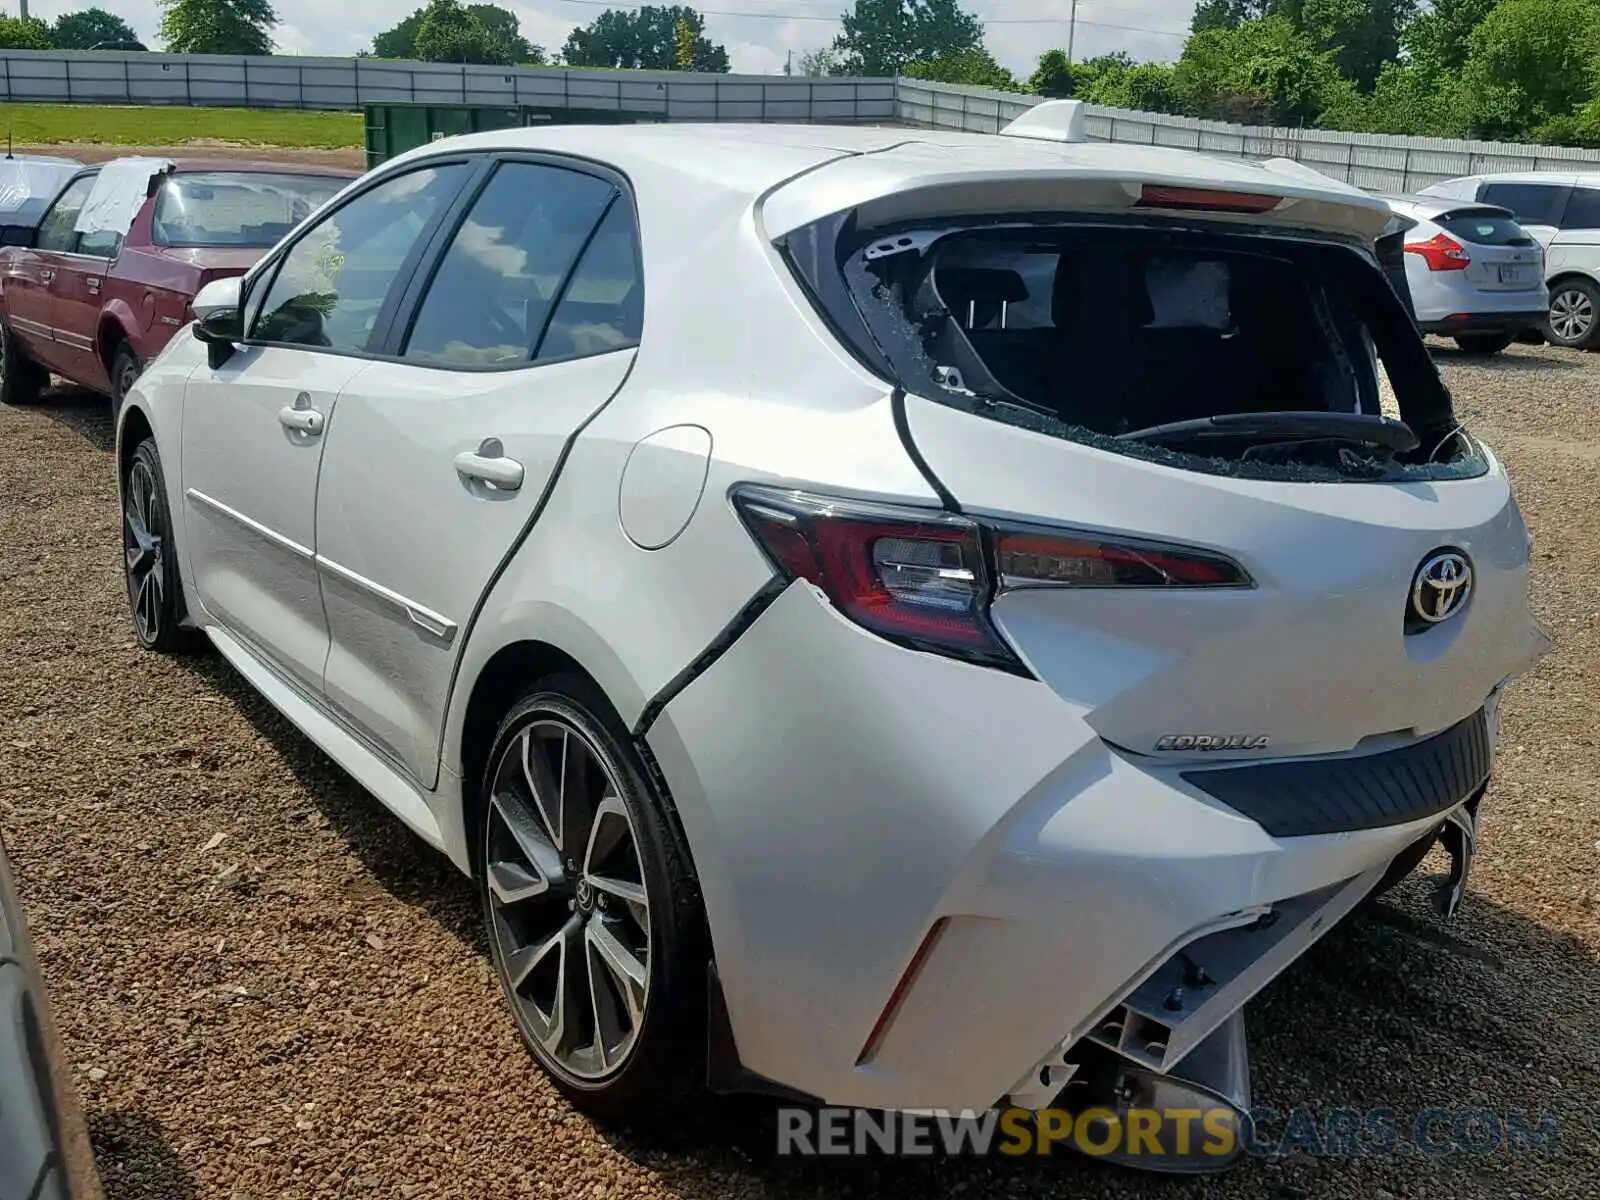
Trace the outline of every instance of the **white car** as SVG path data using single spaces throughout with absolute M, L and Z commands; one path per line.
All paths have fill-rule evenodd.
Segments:
M 1506 209 L 1441 197 L 1384 196 L 1391 209 L 1414 223 L 1403 239 L 1407 281 L 1419 327 L 1425 332 L 1452 337 L 1465 353 L 1497 354 L 1526 332 L 1542 327 L 1547 317 L 1550 296 L 1544 282 L 1543 250 Z
M 1420 194 L 1474 201 L 1507 208 L 1544 249 L 1550 301 L 1544 335 L 1552 344 L 1583 349 L 1600 349 L 1600 172 L 1512 172 L 1461 177 L 1420 189 Z
M 882 1109 L 970 1109 L 1221 1096 L 1246 1105 L 1241 1006 L 1339 919 L 1442 839 L 1457 861 L 1442 903 L 1460 903 L 1504 685 L 1545 646 L 1527 605 L 1529 539 L 1502 466 L 1453 415 L 1449 394 L 1369 245 L 1392 218 L 1383 201 L 1286 165 L 1225 162 L 1175 150 L 1080 144 L 1081 109 L 1043 104 L 1000 136 L 860 128 L 663 125 L 506 130 L 437 142 L 388 162 L 334 199 L 239 282 L 219 281 L 196 298 L 197 321 L 137 382 L 118 427 L 128 587 L 138 640 L 161 651 L 197 629 L 263 694 L 425 840 L 478 880 L 502 986 L 533 1055 L 574 1102 L 605 1118 L 644 1118 L 704 1085 Z M 1380 416 L 1376 352 L 1405 421 Z

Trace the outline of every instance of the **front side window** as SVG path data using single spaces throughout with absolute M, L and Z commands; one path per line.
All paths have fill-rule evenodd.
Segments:
M 252 330 L 252 340 L 351 351 L 366 350 L 381 309 L 425 230 L 459 189 L 469 168 L 462 163 L 413 171 L 388 179 L 349 202 L 311 228 L 290 248 L 261 305 Z
M 215 171 L 181 174 L 170 177 L 158 194 L 153 220 L 153 237 L 158 244 L 179 247 L 271 247 L 348 184 L 348 178 L 307 174 Z
M 508 162 L 498 169 L 452 241 L 422 302 L 403 354 L 408 358 L 432 364 L 465 367 L 494 367 L 526 363 L 532 358 L 566 279 L 617 191 L 611 183 L 585 173 L 544 165 Z
M 1484 203 L 1510 209 L 1520 224 L 1552 226 L 1557 224 L 1566 201 L 1568 190 L 1565 186 L 1542 184 L 1503 183 L 1485 185 L 1479 198 Z
M 1577 187 L 1573 191 L 1561 221 L 1561 228 L 1565 230 L 1600 230 L 1600 189 L 1588 187 Z
M 82 176 L 68 186 L 42 220 L 36 244 L 39 250 L 70 253 L 76 250 L 79 236 L 75 226 L 92 189 L 97 176 Z

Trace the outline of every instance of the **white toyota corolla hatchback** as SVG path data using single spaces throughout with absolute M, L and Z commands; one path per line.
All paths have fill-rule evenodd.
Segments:
M 642 1117 L 701 1085 L 888 1109 L 1046 1107 L 1197 1093 L 1245 1102 L 1241 1006 L 1359 902 L 1412 869 L 1437 841 L 1455 856 L 1441 907 L 1460 902 L 1495 735 L 1497 697 L 1548 643 L 1528 610 L 1529 537 L 1499 461 L 1465 429 L 1373 247 L 1391 218 L 1383 202 L 1289 164 L 1228 162 L 1172 150 L 1081 143 L 1081 112 L 1070 102 L 1044 104 L 998 136 L 813 126 L 614 126 L 505 131 L 431 143 L 368 174 L 319 211 L 244 278 L 207 287 L 194 328 L 151 365 L 129 398 L 118 431 L 128 589 L 138 639 L 163 652 L 195 630 L 359 782 L 479 883 L 500 982 L 534 1056 L 576 1102 L 604 1118 Z M 1379 415 L 1385 374 L 1402 419 Z

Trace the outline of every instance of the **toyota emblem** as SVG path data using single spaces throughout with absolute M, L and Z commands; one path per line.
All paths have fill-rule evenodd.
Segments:
M 1464 554 L 1453 550 L 1443 550 L 1430 555 L 1415 572 L 1410 595 L 1410 609 L 1413 617 L 1429 625 L 1438 624 L 1460 613 L 1469 599 L 1473 584 L 1473 569 Z

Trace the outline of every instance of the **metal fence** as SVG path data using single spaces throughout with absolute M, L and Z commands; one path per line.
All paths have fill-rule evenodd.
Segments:
M 369 104 L 418 103 L 431 105 L 528 106 L 635 112 L 678 120 L 882 123 L 896 120 L 896 84 L 893 79 L 815 78 L 456 65 L 353 58 L 246 57 L 119 52 L 54 52 L 0 51 L 0 100 L 26 102 L 358 110 Z
M 1257 127 L 1088 105 L 1086 127 L 1091 138 L 1104 141 L 1165 146 L 1257 160 L 1275 157 L 1291 158 L 1335 178 L 1373 191 L 1403 193 L 1463 175 L 1509 171 L 1600 170 L 1600 151 L 1545 146 L 1274 127 Z M 1040 100 L 1036 97 L 901 78 L 897 81 L 901 124 L 993 133 Z
M 818 122 L 889 124 L 993 132 L 1040 100 L 1036 97 L 901 78 L 809 78 L 456 65 L 353 58 L 240 57 L 119 52 L 0 51 L 0 101 L 355 110 L 370 104 L 525 106 L 631 112 L 674 120 Z M 1167 146 L 1248 159 L 1287 157 L 1366 189 L 1405 192 L 1455 176 L 1492 171 L 1600 168 L 1600 151 L 1513 144 L 1249 126 L 1090 106 L 1087 125 L 1091 137 L 1106 141 Z

